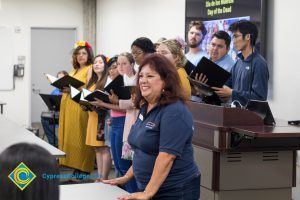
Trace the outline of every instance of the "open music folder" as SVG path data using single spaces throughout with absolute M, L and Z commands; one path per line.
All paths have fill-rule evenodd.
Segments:
M 75 88 L 79 88 L 85 84 L 81 81 L 71 76 L 67 75 L 64 76 L 60 78 L 58 78 L 49 74 L 45 74 L 45 77 L 46 75 L 48 81 L 49 81 L 51 85 L 59 89 L 63 89 L 65 87 L 69 87 L 69 85 L 71 85 Z
M 104 89 L 106 92 L 111 93 L 111 89 L 117 95 L 119 99 L 124 99 L 124 100 L 132 98 L 131 97 L 131 92 L 134 87 L 135 86 L 124 86 L 124 81 L 123 76 L 119 75 L 107 85 Z
M 81 105 L 88 106 L 92 106 L 84 97 L 84 96 L 83 92 L 77 89 L 70 85 L 70 95 L 71 99 L 77 103 L 79 103 Z

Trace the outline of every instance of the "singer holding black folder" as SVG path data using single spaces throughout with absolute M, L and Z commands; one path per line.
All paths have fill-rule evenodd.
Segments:
M 53 126 L 54 125 L 49 122 L 54 120 L 53 119 L 48 117 L 46 117 L 43 115 L 44 111 L 41 116 L 41 121 L 43 128 L 45 134 L 47 138 L 49 143 L 54 146 L 57 146 L 57 139 L 55 133 Z M 60 95 L 63 93 L 57 88 L 55 88 L 51 93 L 51 95 Z M 65 71 L 59 71 L 57 74 L 57 78 L 60 78 L 67 74 L 69 74 Z M 54 113 L 49 112 L 52 114 L 52 117 Z M 47 113 L 49 113 L 48 111 Z
M 255 24 L 249 21 L 241 20 L 231 25 L 229 29 L 233 34 L 233 38 L 234 46 L 236 50 L 242 52 L 238 55 L 238 59 L 231 71 L 231 76 L 224 87 L 222 88 L 213 87 L 216 93 L 223 101 L 227 101 L 231 99 L 233 101 L 238 101 L 243 107 L 247 104 L 249 100 L 267 100 L 269 72 L 267 64 L 264 58 L 255 49 L 255 45 L 258 34 L 258 30 Z
M 116 170 L 119 175 L 123 176 L 127 171 L 130 167 L 132 163 L 131 160 L 126 160 L 122 158 L 123 133 L 124 131 L 125 122 L 126 110 L 121 109 L 118 105 L 104 102 L 98 99 L 90 104 L 100 107 L 104 107 L 111 110 L 111 150 Z M 123 76 L 125 81 L 135 83 L 137 77 L 134 68 L 134 60 L 132 55 L 128 52 L 124 52 L 119 55 L 117 61 L 117 67 L 119 74 Z M 133 179 L 124 185 L 124 189 L 129 192 L 133 192 L 137 191 L 136 181 Z M 124 84 L 119 87 L 124 85 Z
M 104 136 L 105 119 L 107 114 L 107 109 L 95 109 L 93 106 L 92 111 L 88 111 L 88 116 L 89 114 L 87 129 L 86 141 L 86 145 L 93 147 L 95 150 L 97 166 L 99 180 L 108 179 L 109 172 L 111 167 L 111 160 L 110 149 L 106 146 Z M 100 54 L 100 55 L 95 56 L 92 73 L 88 78 L 87 88 L 91 91 L 98 89 L 103 90 L 107 80 L 108 69 L 106 56 Z
M 95 158 L 95 153 L 93 148 L 85 144 L 86 140 L 86 135 L 88 116 L 87 112 L 83 111 L 79 104 L 72 100 L 69 93 L 70 88 L 64 88 L 61 103 L 59 121 L 59 149 L 66 153 L 66 158 L 59 158 L 59 164 L 65 166 L 75 169 L 77 174 L 84 173 L 89 173 L 93 171 Z M 93 60 L 93 56 L 92 49 L 88 42 L 84 41 L 78 41 L 75 45 L 72 56 L 73 69 L 69 72 L 69 76 L 71 76 L 81 81 L 86 84 L 88 72 L 91 73 Z

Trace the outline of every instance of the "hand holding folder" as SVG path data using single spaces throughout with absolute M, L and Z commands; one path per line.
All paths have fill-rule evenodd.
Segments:
M 191 78 L 192 77 L 187 77 L 189 80 L 196 88 L 200 93 L 206 96 L 212 96 L 214 92 L 214 91 L 211 87 L 204 83 L 203 83 Z
M 131 98 L 131 94 L 132 88 L 135 86 L 124 86 L 124 83 L 123 76 L 119 75 L 104 88 L 104 90 L 110 94 L 111 94 L 111 90 L 117 95 L 119 99 L 125 99 L 123 100 L 129 99 Z
M 84 95 L 82 91 L 80 91 L 72 86 L 70 84 L 70 95 L 72 100 L 81 105 L 89 107 L 90 106 L 92 106 L 88 101 L 84 99 Z
M 75 88 L 79 88 L 84 85 L 84 83 L 77 79 L 71 76 L 67 75 L 64 76 L 60 78 L 58 78 L 49 74 L 44 74 L 47 78 L 51 85 L 57 88 L 62 90 L 63 88 L 68 87 L 71 85 Z
M 223 86 L 230 77 L 231 74 L 224 69 L 217 65 L 217 64 L 210 60 L 205 57 L 203 57 L 200 61 L 196 67 L 191 73 L 188 78 L 192 84 L 196 86 L 196 87 L 205 97 L 202 99 L 205 103 L 212 104 L 220 105 L 222 101 L 221 100 L 216 93 L 217 92 L 213 89 L 216 88 L 222 88 Z M 201 75 L 201 74 L 207 78 L 207 82 L 203 83 L 197 80 L 195 80 L 196 76 L 196 74 Z
M 230 77 L 231 75 L 230 73 L 215 63 L 209 59 L 205 57 L 203 57 L 195 68 L 191 73 L 189 76 L 191 77 L 189 78 L 195 79 L 197 73 L 198 75 L 202 74 L 205 75 L 208 80 L 206 84 L 211 87 L 219 87 L 219 88 L 223 87 L 223 86 Z
M 86 93 L 86 95 L 84 95 L 85 100 L 90 101 L 95 101 L 96 98 L 101 100 L 107 103 L 110 103 L 109 97 L 109 93 L 105 91 L 97 90 L 93 91 L 95 92 Z

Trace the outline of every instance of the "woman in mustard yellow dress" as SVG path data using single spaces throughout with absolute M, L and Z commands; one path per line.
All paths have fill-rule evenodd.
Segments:
M 66 153 L 65 157 L 59 159 L 59 164 L 65 166 L 72 168 L 78 171 L 89 173 L 93 171 L 93 169 L 95 158 L 95 153 L 92 147 L 85 145 L 86 138 L 86 134 L 88 118 L 88 113 L 83 110 L 80 105 L 71 99 L 69 94 L 70 88 L 64 88 L 61 103 L 59 121 L 59 149 Z M 86 41 L 80 41 L 75 44 L 75 48 L 72 55 L 73 63 L 73 70 L 68 74 L 71 76 L 87 84 L 87 77 L 88 73 L 91 73 L 93 60 L 93 55 L 92 50 L 90 46 Z
M 87 129 L 86 145 L 94 147 L 96 154 L 96 159 L 97 163 L 98 173 L 100 180 L 104 180 L 108 179 L 109 172 L 111 167 L 111 159 L 110 150 L 108 146 L 106 146 L 104 138 L 104 132 L 105 118 L 108 111 L 101 109 L 97 108 L 92 111 L 88 111 L 88 117 L 89 115 Z M 91 77 L 88 77 L 89 81 L 88 80 L 87 88 L 91 91 L 98 89 L 103 90 L 105 85 L 107 81 L 108 73 L 107 58 L 103 55 L 99 55 L 95 57 Z

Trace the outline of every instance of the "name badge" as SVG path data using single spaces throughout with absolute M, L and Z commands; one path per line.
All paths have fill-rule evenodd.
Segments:
M 143 115 L 141 114 L 140 113 L 139 118 L 142 122 L 143 120 Z

